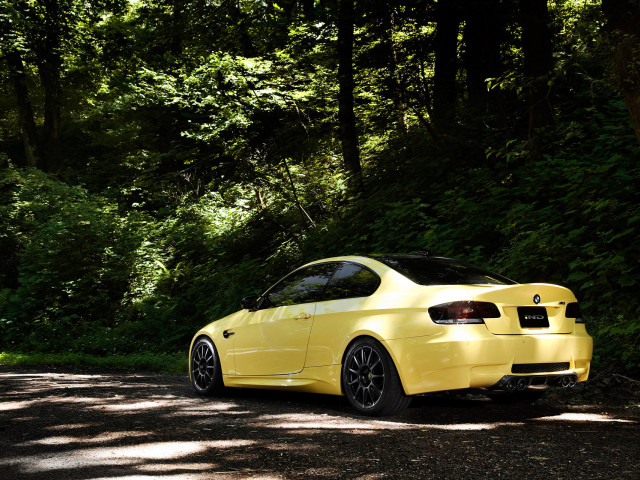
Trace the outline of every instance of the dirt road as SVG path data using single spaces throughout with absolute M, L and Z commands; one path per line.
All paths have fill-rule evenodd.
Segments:
M 341 397 L 244 390 L 232 390 L 222 398 L 206 399 L 196 397 L 184 376 L 48 372 L 0 367 L 0 479 L 23 479 L 140 479 L 193 480 L 226 478 L 349 479 L 499 478 L 582 479 L 640 479 L 640 416 L 637 408 L 564 405 L 558 402 L 529 405 L 498 405 L 485 398 L 423 397 L 401 415 L 381 420 L 354 415 Z

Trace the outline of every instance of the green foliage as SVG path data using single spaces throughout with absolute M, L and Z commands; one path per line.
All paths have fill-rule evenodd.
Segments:
M 13 84 L 6 69 L 0 69 L 0 300 L 0 347 L 12 351 L 45 352 L 18 361 L 115 362 L 119 355 L 143 355 L 147 352 L 184 352 L 198 327 L 236 310 L 241 296 L 260 292 L 295 267 L 317 258 L 352 253 L 430 251 L 486 266 L 522 282 L 554 282 L 570 287 L 580 300 L 595 341 L 597 362 L 638 374 L 640 253 L 636 238 L 640 229 L 640 153 L 624 102 L 614 84 L 610 45 L 601 31 L 600 2 L 551 1 L 556 62 L 548 80 L 548 98 L 554 108 L 555 124 L 537 132 L 543 154 L 531 156 L 527 128 L 529 80 L 525 79 L 516 4 L 499 2 L 508 23 L 502 45 L 503 76 L 486 80 L 488 90 L 503 100 L 504 115 L 467 110 L 467 91 L 458 91 L 455 124 L 445 131 L 429 131 L 433 86 L 435 18 L 421 2 L 359 4 L 355 47 L 355 107 L 363 170 L 361 182 L 344 174 L 338 130 L 335 9 L 314 1 L 314 11 L 301 14 L 301 2 L 179 2 L 159 1 L 82 3 L 68 0 L 59 19 L 61 63 L 64 168 L 57 177 L 20 167 L 24 162 Z M 22 54 L 37 127 L 42 129 L 42 88 L 37 59 L 48 52 L 43 43 L 43 6 L 13 0 L 0 8 L 0 23 L 8 28 L 0 39 L 3 52 L 15 48 Z M 455 86 L 462 90 L 468 73 L 461 69 Z
M 596 319 L 594 323 L 595 329 L 594 336 L 598 346 L 595 352 L 595 361 L 600 365 L 611 365 L 615 366 L 620 365 L 624 366 L 627 371 L 637 373 L 640 369 L 640 323 L 635 318 L 623 315 L 616 315 L 613 319 L 609 316 L 604 318 Z
M 17 288 L 10 294 L 3 310 L 6 316 L 1 320 L 5 339 L 22 336 L 23 342 L 34 346 L 44 343 L 52 350 L 60 350 L 80 333 L 93 328 L 111 328 L 117 325 L 122 311 L 122 298 L 127 289 L 135 251 L 143 231 L 131 228 L 135 214 L 123 218 L 118 215 L 115 207 L 104 199 L 94 196 L 90 198 L 84 189 L 63 184 L 36 170 L 20 171 L 10 168 L 4 172 L 0 181 L 10 200 L 2 206 L 2 242 L 14 245 L 17 261 Z

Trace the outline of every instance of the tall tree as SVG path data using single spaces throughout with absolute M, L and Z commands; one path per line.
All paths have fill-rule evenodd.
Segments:
M 314 16 L 314 0 L 301 0 L 301 4 L 302 12 L 307 18 L 308 19 L 312 19 Z
M 401 134 L 407 132 L 406 109 L 406 104 L 404 96 L 404 90 L 401 81 L 399 70 L 399 64 L 397 47 L 394 35 L 396 21 L 396 17 L 393 4 L 384 3 L 386 7 L 382 12 L 383 25 L 385 26 L 387 48 L 389 57 L 388 62 L 391 81 L 392 82 L 394 106 L 396 111 L 398 129 Z
M 607 29 L 614 48 L 616 70 L 621 89 L 624 95 L 638 141 L 640 142 L 640 0 L 602 0 L 602 8 L 607 20 Z
M 337 46 L 339 93 L 338 97 L 340 130 L 345 169 L 353 174 L 359 174 L 361 170 L 354 104 L 353 48 L 354 36 L 354 0 L 339 0 L 338 9 L 338 37 Z
M 553 52 L 551 31 L 549 27 L 550 17 L 546 0 L 520 0 L 520 21 L 522 28 L 522 48 L 524 59 L 524 73 L 528 80 L 529 138 L 529 153 L 532 158 L 538 158 L 541 154 L 541 144 L 537 130 L 542 127 L 553 124 L 554 118 L 551 104 L 548 96 L 549 88 L 548 84 L 553 65 Z
M 44 0 L 40 2 L 27 2 L 19 0 L 11 0 L 2 3 L 0 9 L 0 24 L 4 33 L 0 38 L 0 50 L 6 62 L 13 81 L 22 137 L 25 148 L 25 155 L 28 164 L 54 174 L 60 170 L 62 163 L 60 134 L 61 130 L 62 82 L 64 50 L 82 39 L 81 27 L 94 24 L 100 19 L 98 14 L 106 10 L 120 10 L 124 0 L 104 0 L 91 3 L 74 0 Z M 42 106 L 44 118 L 40 136 L 37 128 L 28 88 L 26 72 L 32 69 L 37 70 L 45 100 Z
M 393 109 L 387 118 L 393 122 L 400 134 L 405 134 L 408 128 L 407 121 L 407 108 L 405 94 L 401 78 L 401 64 L 399 48 L 396 32 L 403 27 L 397 24 L 399 17 L 398 12 L 403 10 L 397 7 L 397 3 L 386 0 L 371 0 L 362 7 L 364 20 L 362 30 L 366 32 L 362 43 L 369 54 L 364 56 L 369 60 L 364 67 L 361 63 L 360 68 L 370 67 L 379 70 L 380 78 L 368 80 L 372 86 L 381 87 L 380 96 L 393 102 Z
M 458 38 L 460 19 L 458 4 L 457 0 L 439 0 L 436 4 L 436 28 L 434 44 L 435 57 L 433 99 L 433 114 L 435 124 L 441 129 L 447 129 L 453 124 L 455 117 L 455 108 L 457 95 L 456 80 L 458 67 L 457 60 Z
M 45 164 L 44 169 L 52 173 L 57 173 L 61 166 L 60 135 L 61 97 L 61 80 L 62 54 L 61 50 L 62 30 L 64 28 L 61 9 L 58 0 L 44 0 L 43 36 L 36 51 L 38 69 L 42 86 L 45 92 L 44 109 L 44 119 L 43 148 Z
M 495 94 L 491 95 L 487 88 L 486 78 L 496 78 L 503 74 L 503 67 L 501 59 L 501 45 L 505 35 L 505 17 L 503 11 L 506 7 L 500 4 L 500 0 L 466 0 L 464 6 L 464 18 L 465 22 L 464 37 L 464 55 L 463 59 L 466 76 L 467 96 L 467 110 L 473 117 L 480 116 L 494 115 L 500 106 Z
M 15 92 L 16 101 L 18 110 L 19 126 L 22 138 L 27 165 L 33 167 L 42 168 L 42 159 L 41 148 L 27 85 L 27 77 L 25 73 L 25 66 L 19 51 L 15 48 L 11 48 L 4 55 L 8 65 L 10 74 Z

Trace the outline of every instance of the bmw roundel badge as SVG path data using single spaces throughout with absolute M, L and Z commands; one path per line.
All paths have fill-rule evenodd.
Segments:
M 541 300 L 540 296 L 537 293 L 535 296 L 534 294 L 533 301 L 535 304 L 539 304 Z

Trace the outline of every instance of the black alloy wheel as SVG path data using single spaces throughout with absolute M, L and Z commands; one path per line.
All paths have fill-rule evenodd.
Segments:
M 223 387 L 222 377 L 218 355 L 214 345 L 207 337 L 202 337 L 197 340 L 192 349 L 190 363 L 190 375 L 193 386 L 197 393 L 204 395 L 208 395 L 220 391 Z
M 395 367 L 389 355 L 381 344 L 371 338 L 365 337 L 352 344 L 345 355 L 342 374 L 343 392 L 352 406 L 362 413 L 374 416 L 392 415 L 405 408 L 410 402 L 410 398 L 405 395 Z
M 385 377 L 384 366 L 379 354 L 369 345 L 363 344 L 354 349 L 348 359 L 347 370 L 348 372 L 346 381 L 350 396 L 359 408 L 371 408 L 375 406 L 382 396 L 385 385 Z

